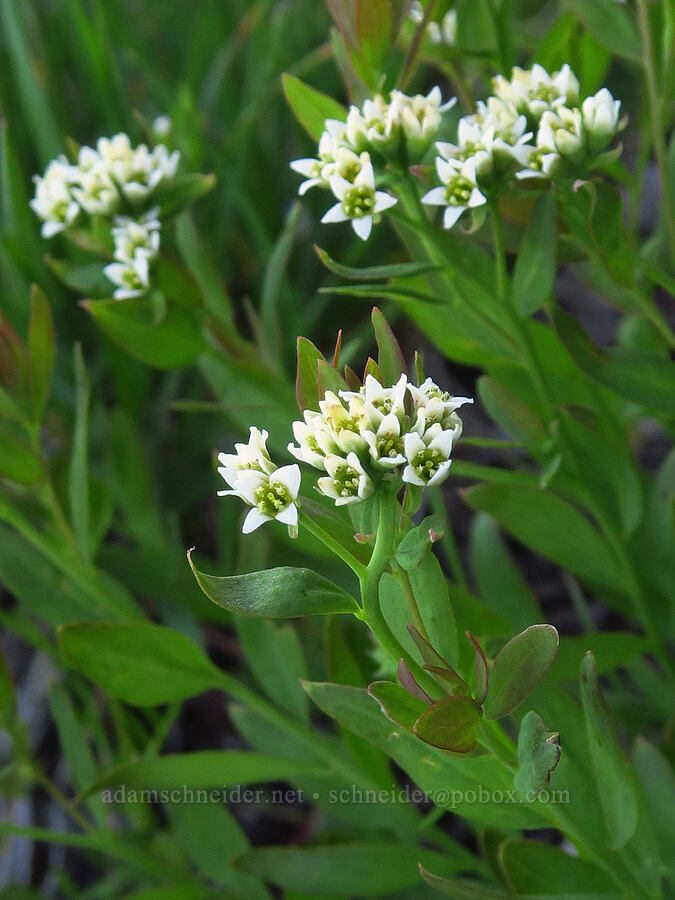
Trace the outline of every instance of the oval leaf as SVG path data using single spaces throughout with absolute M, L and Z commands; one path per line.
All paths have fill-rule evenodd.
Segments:
M 377 701 L 382 711 L 391 721 L 412 733 L 417 720 L 428 708 L 428 704 L 423 700 L 412 696 L 403 688 L 391 682 L 378 681 L 370 684 L 368 688 L 368 694 Z
M 199 586 L 209 599 L 228 610 L 243 615 L 286 618 L 306 615 L 344 613 L 360 614 L 360 607 L 351 595 L 327 579 L 311 570 L 303 568 L 281 567 L 242 575 L 219 577 L 200 572 L 191 560 L 191 550 L 187 557 Z
M 552 190 L 548 190 L 536 201 L 530 220 L 524 234 L 515 265 L 513 289 L 514 303 L 521 314 L 529 315 L 539 310 L 550 295 L 553 288 L 556 271 L 556 259 L 557 255 L 555 213 L 555 196 Z
M 551 666 L 557 655 L 559 642 L 558 632 L 553 626 L 544 624 L 531 626 L 508 642 L 502 649 L 495 659 L 491 675 L 489 692 L 485 705 L 485 714 L 487 719 L 498 719 L 509 714 L 527 697 Z
M 421 740 L 440 749 L 461 753 L 469 753 L 475 745 L 477 731 L 482 718 L 482 710 L 471 698 L 464 696 L 454 696 L 446 698 L 425 711 L 415 723 L 414 732 Z
M 544 722 L 533 710 L 526 714 L 521 723 L 518 741 L 518 752 L 519 770 L 516 774 L 514 784 L 517 791 L 526 794 L 530 791 L 538 792 L 544 790 L 549 783 L 551 774 L 557 765 L 561 754 L 559 734 L 548 730 Z

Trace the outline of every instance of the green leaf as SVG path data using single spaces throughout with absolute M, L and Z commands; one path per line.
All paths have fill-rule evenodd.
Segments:
M 489 608 L 506 616 L 516 628 L 524 628 L 542 618 L 541 608 L 534 594 L 526 582 L 501 536 L 499 526 L 490 516 L 480 513 L 474 517 L 471 528 L 470 541 L 470 555 L 472 572 L 481 595 Z
M 74 533 L 79 547 L 85 560 L 90 560 L 89 535 L 89 513 L 88 422 L 90 398 L 90 387 L 88 374 L 82 353 L 81 346 L 77 344 L 74 350 L 75 388 L 75 421 L 69 473 L 69 490 L 70 510 Z
M 515 487 L 498 484 L 482 484 L 464 491 L 465 500 L 474 509 L 489 513 L 520 541 L 535 551 L 584 578 L 606 585 L 620 592 L 624 590 L 624 584 L 618 572 L 614 555 L 604 539 L 585 517 L 572 506 L 552 493 L 537 488 Z
M 104 297 L 109 296 L 111 284 L 103 272 L 104 260 L 88 263 L 73 263 L 69 261 L 56 259 L 48 255 L 44 259 L 49 268 L 63 284 L 81 296 L 90 297 Z
M 302 212 L 302 203 L 295 201 L 288 212 L 283 227 L 265 267 L 265 272 L 261 291 L 260 310 L 262 329 L 266 347 L 275 359 L 280 357 L 282 349 L 282 337 L 279 302 L 285 276 Z
M 319 360 L 317 364 L 318 376 L 318 383 L 319 395 L 323 398 L 325 392 L 329 390 L 336 394 L 341 390 L 345 390 L 347 386 L 346 382 L 338 370 L 330 363 L 324 360 Z
M 194 316 L 175 303 L 169 303 L 166 314 L 160 323 L 156 323 L 151 305 L 146 299 L 131 298 L 127 300 L 107 300 L 85 301 L 81 304 L 89 311 L 103 331 L 126 351 L 146 364 L 161 369 L 178 368 L 192 364 L 206 347 L 199 325 Z
M 16 437 L 17 431 L 8 424 L 0 424 L 0 477 L 25 485 L 35 485 L 44 482 L 46 476 L 41 461 L 31 448 L 21 440 Z
M 136 760 L 111 770 L 89 787 L 88 793 L 96 792 L 105 787 L 119 785 L 125 788 L 140 788 L 171 789 L 179 788 L 198 789 L 289 780 L 310 771 L 324 772 L 324 769 L 314 770 L 305 761 L 301 762 L 283 759 L 268 755 L 237 750 L 211 750 L 186 753 L 168 754 Z
M 59 630 L 59 643 L 64 660 L 113 696 L 137 706 L 149 706 L 179 701 L 218 686 L 220 681 L 220 673 L 200 648 L 182 634 L 171 629 L 151 624 L 132 625 L 101 623 L 66 625 Z
M 394 723 L 413 733 L 415 723 L 420 716 L 428 709 L 428 705 L 422 700 L 412 696 L 402 687 L 392 682 L 378 681 L 370 684 L 368 688 L 368 694 L 376 700 L 384 714 Z
M 436 556 L 430 552 L 419 566 L 408 573 L 412 589 L 419 606 L 421 615 L 430 643 L 451 666 L 456 668 L 458 663 L 459 649 L 457 627 L 448 591 L 447 582 Z
M 591 3 L 581 0 L 564 0 L 598 42 L 617 55 L 639 62 L 642 58 L 642 46 L 638 32 L 634 22 L 626 9 L 612 0 L 595 0 Z
M 1 652 L 0 654 L 0 728 L 5 731 L 12 725 L 16 714 L 16 694 L 12 674 Z
M 447 879 L 429 872 L 420 864 L 420 872 L 425 882 L 437 891 L 456 900 L 507 900 L 503 890 L 497 890 L 471 880 L 460 878 Z
M 598 897 L 618 899 L 621 895 L 613 890 L 608 890 L 608 878 L 604 871 L 583 859 L 564 852 L 556 847 L 537 841 L 512 838 L 507 840 L 500 846 L 500 862 L 511 891 L 526 895 L 567 898 L 573 897 L 590 899 Z
M 475 639 L 470 631 L 466 631 L 466 635 L 474 647 L 475 654 L 474 669 L 474 696 L 476 701 L 480 706 L 484 703 L 488 694 L 489 686 L 489 672 L 487 660 L 484 652 L 479 642 Z
M 480 707 L 472 698 L 460 695 L 446 698 L 424 711 L 414 725 L 414 733 L 423 741 L 437 748 L 458 753 L 468 753 L 475 747 L 476 735 L 482 719 L 482 712 Z
M 352 523 L 341 515 L 338 508 L 327 506 L 313 498 L 301 496 L 300 500 L 302 512 L 306 514 L 326 531 L 346 550 L 361 563 L 367 565 L 371 555 L 371 547 L 367 544 L 357 542 L 354 537 L 355 529 Z
M 442 535 L 444 528 L 444 521 L 440 515 L 426 516 L 420 524 L 406 533 L 398 546 L 396 554 L 396 560 L 404 569 L 409 570 L 417 568 L 425 558 L 432 544 L 432 533 L 437 536 Z
M 379 78 L 390 46 L 393 26 L 391 0 L 357 0 L 356 11 L 356 22 L 359 45 L 362 56 Z
M 555 280 L 557 253 L 555 213 L 556 209 L 554 191 L 548 190 L 536 201 L 517 256 L 513 279 L 513 294 L 516 307 L 522 315 L 528 316 L 540 309 L 551 294 Z
M 45 294 L 36 284 L 31 287 L 31 317 L 28 336 L 28 348 L 30 368 L 30 380 L 34 411 L 34 420 L 38 423 L 42 421 L 48 398 L 56 350 L 54 328 L 49 303 Z
M 331 97 L 309 86 L 296 77 L 288 73 L 283 73 L 282 78 L 283 90 L 287 101 L 298 121 L 311 137 L 318 142 L 324 130 L 324 124 L 326 119 L 346 120 L 347 112 L 345 108 Z
M 153 194 L 151 203 L 159 203 L 162 218 L 166 219 L 179 214 L 211 191 L 216 185 L 216 175 L 212 174 L 187 173 L 174 178 L 162 186 Z
M 639 735 L 634 744 L 633 762 L 637 776 L 643 789 L 652 819 L 657 825 L 657 833 L 663 844 L 662 860 L 671 859 L 670 870 L 675 876 L 675 867 L 672 861 L 672 848 L 675 844 L 675 776 L 669 762 L 659 750 Z
M 327 252 L 314 244 L 314 249 L 319 259 L 326 269 L 347 280 L 362 281 L 375 281 L 416 276 L 440 268 L 433 263 L 421 262 L 398 263 L 361 268 L 354 268 L 339 263 L 331 258 Z
M 588 744 L 601 807 L 612 848 L 618 850 L 626 844 L 634 833 L 637 823 L 637 806 L 631 772 L 618 739 L 615 722 L 599 688 L 597 668 L 592 652 L 588 652 L 581 663 L 580 676 L 581 696 L 585 715 Z
M 490 689 L 484 708 L 487 719 L 498 719 L 509 714 L 525 699 L 547 672 L 557 656 L 559 639 L 557 630 L 552 625 L 533 625 L 515 637 L 505 645 L 494 660 L 490 681 Z
M 240 864 L 245 870 L 288 890 L 294 890 L 314 898 L 335 896 L 337 890 L 342 897 L 372 897 L 388 895 L 417 883 L 419 879 L 417 858 L 427 859 L 429 865 L 447 864 L 440 855 L 429 851 L 419 851 L 414 847 L 389 842 L 385 843 L 353 844 L 307 847 L 266 847 L 253 849 L 243 857 Z
M 519 769 L 515 777 L 514 783 L 516 790 L 525 795 L 532 791 L 538 793 L 546 788 L 550 781 L 551 774 L 557 765 L 561 754 L 559 733 L 549 731 L 541 718 L 532 709 L 525 716 L 521 722 L 518 740 L 518 757 Z
M 315 346 L 311 341 L 303 337 L 297 337 L 297 360 L 296 395 L 299 409 L 302 413 L 306 408 L 317 412 L 319 408 L 318 369 L 318 361 L 325 361 L 325 357 Z
M 282 707 L 294 717 L 303 720 L 308 720 L 308 705 L 307 696 L 300 682 L 307 677 L 306 666 L 301 645 L 297 633 L 291 624 L 286 624 L 280 627 L 269 621 L 253 617 L 239 616 L 236 623 L 237 631 L 242 643 L 248 665 L 269 697 L 278 705 Z
M 482 402 L 490 415 L 503 429 L 520 443 L 535 451 L 539 450 L 547 439 L 547 435 L 544 425 L 533 410 L 496 380 L 488 376 L 482 376 L 478 381 L 479 394 Z
M 650 652 L 652 648 L 651 640 L 647 637 L 625 632 L 615 632 L 607 633 L 600 632 L 561 638 L 556 664 L 550 675 L 551 679 L 557 682 L 566 681 L 576 681 L 581 663 L 587 651 L 593 651 L 599 674 L 605 674 L 613 671 L 617 668 L 628 665 L 634 659 Z
M 197 570 L 188 553 L 190 565 L 197 581 L 203 592 L 216 604 L 241 615 L 288 618 L 299 616 L 344 613 L 360 614 L 360 608 L 354 598 L 344 590 L 317 573 L 305 568 L 280 567 L 243 575 L 219 577 L 206 574 Z

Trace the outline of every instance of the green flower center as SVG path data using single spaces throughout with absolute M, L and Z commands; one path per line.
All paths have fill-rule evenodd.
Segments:
M 259 487 L 254 494 L 256 505 L 260 512 L 268 516 L 273 517 L 290 505 L 292 499 L 288 490 L 285 486 L 279 483 L 267 483 Z
M 540 100 L 550 104 L 560 96 L 560 92 L 558 88 L 553 85 L 542 84 L 532 91 L 530 96 L 534 100 Z
M 446 199 L 449 205 L 460 206 L 466 206 L 469 200 L 474 187 L 471 181 L 463 175 L 459 174 L 452 177 L 446 186 L 445 193 Z
M 122 280 L 125 286 L 130 289 L 137 290 L 142 289 L 144 286 L 141 280 L 135 270 L 131 268 L 124 270 L 122 276 Z
M 395 435 L 384 435 L 377 440 L 376 446 L 379 458 L 388 458 L 393 459 L 403 454 L 403 439 Z
M 365 185 L 355 186 L 346 191 L 342 203 L 345 214 L 350 218 L 355 218 L 370 215 L 373 213 L 375 205 L 375 190 Z
M 427 448 L 418 452 L 415 457 L 413 465 L 416 472 L 422 480 L 428 482 L 434 475 L 440 466 L 445 460 L 440 450 Z
M 333 480 L 336 491 L 341 497 L 349 497 L 358 496 L 360 474 L 352 467 L 346 464 L 337 468 L 333 477 Z

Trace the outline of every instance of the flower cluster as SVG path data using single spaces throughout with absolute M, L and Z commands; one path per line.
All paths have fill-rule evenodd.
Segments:
M 325 121 L 325 129 L 319 141 L 317 158 L 305 158 L 292 161 L 291 168 L 305 178 L 299 188 L 299 195 L 316 186 L 330 189 L 337 201 L 322 218 L 323 223 L 350 221 L 357 235 L 365 240 L 370 235 L 374 217 L 394 205 L 398 200 L 386 192 L 377 190 L 372 158 L 399 159 L 403 156 L 410 162 L 421 159 L 437 135 L 443 111 L 449 108 L 455 101 L 442 105 L 440 88 L 435 87 L 426 95 L 408 96 L 397 90 L 392 91 L 388 101 L 380 94 L 365 101 L 361 108 L 352 105 L 344 122 L 332 119 Z
M 304 420 L 292 423 L 296 444 L 290 443 L 287 448 L 293 456 L 323 473 L 317 480 L 317 490 L 340 506 L 361 502 L 369 498 L 383 481 L 395 481 L 423 488 L 439 484 L 447 477 L 451 462 L 451 452 L 462 431 L 462 422 L 457 412 L 462 405 L 473 402 L 470 398 L 454 397 L 443 391 L 429 378 L 419 387 L 408 382 L 404 374 L 394 386 L 385 387 L 369 373 L 359 391 L 326 391 L 317 411 L 305 410 Z M 220 496 L 235 495 L 252 507 L 245 520 L 243 530 L 247 534 L 264 522 L 275 519 L 294 528 L 298 520 L 297 502 L 301 475 L 297 464 L 277 468 L 266 448 L 267 432 L 251 426 L 249 442 L 236 444 L 234 454 L 219 453 L 219 472 L 231 489 L 218 492 Z
M 148 210 L 158 188 L 174 178 L 179 160 L 179 152 L 159 143 L 151 150 L 145 143 L 134 147 L 126 134 L 120 133 L 110 138 L 100 137 L 95 147 L 83 146 L 79 149 L 76 163 L 70 163 L 65 156 L 60 156 L 49 164 L 43 176 L 35 176 L 36 194 L 29 204 L 42 221 L 41 235 L 46 239 L 95 217 L 110 221 L 112 241 L 114 245 L 114 262 L 104 268 L 105 275 L 117 286 L 113 297 L 120 299 L 139 296 L 149 288 L 149 265 L 159 251 L 160 235 L 159 207 Z
M 158 217 L 159 209 L 155 207 L 137 221 L 128 217 L 115 217 L 112 232 L 115 261 L 105 266 L 103 270 L 107 278 L 117 286 L 113 295 L 114 299 L 126 299 L 139 296 L 146 292 L 149 286 L 150 265 L 159 252 L 161 224 Z
M 440 483 L 447 477 L 452 447 L 461 434 L 463 424 L 455 411 L 466 402 L 473 402 L 467 398 L 455 398 L 442 391 L 429 378 L 419 387 L 410 384 L 404 374 L 394 386 L 384 387 L 371 375 L 367 375 L 364 386 L 358 391 L 327 392 L 319 405 L 320 411 L 305 410 L 304 420 L 292 424 L 297 445 L 289 444 L 289 451 L 298 459 L 327 474 L 318 479 L 318 490 L 335 501 L 337 506 L 359 502 L 368 498 L 374 491 L 378 480 L 400 478 L 403 482 L 424 487 Z
M 421 200 L 426 204 L 444 206 L 444 226 L 449 229 L 466 210 L 483 205 L 503 191 L 513 179 L 554 177 L 558 174 L 580 175 L 602 160 L 602 156 L 620 127 L 619 116 L 620 103 L 605 89 L 579 103 L 579 83 L 567 64 L 552 76 L 538 64 L 529 71 L 514 67 L 510 81 L 500 74 L 493 81 L 494 95 L 478 103 L 474 113 L 459 120 L 456 144 L 437 141 L 436 169 L 441 185 L 430 190 Z

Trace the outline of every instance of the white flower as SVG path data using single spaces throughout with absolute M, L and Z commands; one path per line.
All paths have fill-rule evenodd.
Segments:
M 573 106 L 577 104 L 579 99 L 579 83 L 567 63 L 562 67 L 560 71 L 551 75 L 539 64 L 535 64 L 530 70 L 524 70 L 518 67 L 513 67 L 511 80 L 507 80 L 502 74 L 493 78 L 493 86 L 496 96 L 512 106 L 519 113 L 525 114 L 533 121 L 538 121 L 546 110 L 552 110 L 564 105 Z
M 372 98 L 366 99 L 361 109 L 354 105 L 350 107 L 346 122 L 346 137 L 349 144 L 358 152 L 369 149 L 378 149 L 383 150 L 391 135 L 387 130 L 388 118 L 388 103 L 381 94 L 377 94 Z
M 300 184 L 298 192 L 301 197 L 313 186 L 329 187 L 329 176 L 334 173 L 336 161 L 342 149 L 350 150 L 345 146 L 346 132 L 346 126 L 344 122 L 329 119 L 324 122 L 324 130 L 319 141 L 318 150 L 318 158 L 303 158 L 295 160 L 290 163 L 290 169 L 304 176 L 306 180 Z
M 374 216 L 396 204 L 397 199 L 386 193 L 376 190 L 372 163 L 368 159 L 362 162 L 362 166 L 352 183 L 337 174 L 330 176 L 330 187 L 338 202 L 326 212 L 321 221 L 327 223 L 350 221 L 357 235 L 365 241 L 371 233 Z
M 579 161 L 585 154 L 585 147 L 582 114 L 578 108 L 570 109 L 561 105 L 555 112 L 547 111 L 542 116 L 537 136 L 537 148 L 546 153 L 555 152 L 565 159 L 572 161 Z
M 78 185 L 73 188 L 73 196 L 82 208 L 91 215 L 107 216 L 115 212 L 119 205 L 120 198 L 118 190 L 105 163 L 101 160 L 92 162 L 91 166 L 81 173 Z
M 595 154 L 604 151 L 609 143 L 616 133 L 619 127 L 619 118 L 621 102 L 614 99 L 609 90 L 603 88 L 594 95 L 586 98 L 582 104 L 581 111 L 585 133 L 590 151 Z
M 462 421 L 455 411 L 467 403 L 473 403 L 473 399 L 465 397 L 456 397 L 442 390 L 438 386 L 431 378 L 427 378 L 425 382 L 418 387 L 410 384 L 408 388 L 413 399 L 415 414 L 414 423 L 411 429 L 422 435 L 433 425 L 439 424 L 444 431 L 448 430 L 453 433 L 453 444 L 458 439 L 462 431 Z
M 131 220 L 123 220 L 121 216 L 112 230 L 115 250 L 114 251 L 116 260 L 123 262 L 132 262 L 140 251 L 144 251 L 148 259 L 156 258 L 160 245 L 160 233 L 158 227 L 152 227 L 148 224 Z
M 443 42 L 448 46 L 455 46 L 457 42 L 457 11 L 454 9 L 450 9 L 444 16 L 441 22 L 441 33 Z
M 376 432 L 370 431 L 364 432 L 364 437 L 368 444 L 371 457 L 375 465 L 387 469 L 391 469 L 406 462 L 406 458 L 403 452 L 403 439 L 401 435 L 401 423 L 398 417 L 391 412 L 383 417 Z
M 293 528 L 298 524 L 298 508 L 296 503 L 301 481 L 301 474 L 298 466 L 294 464 L 275 469 L 270 474 L 254 469 L 245 469 L 238 472 L 232 483 L 232 489 L 218 492 L 219 496 L 236 496 L 242 499 L 252 507 L 244 520 L 242 532 L 248 534 L 267 521 L 276 520 Z
M 318 469 L 325 470 L 325 456 L 330 453 L 335 454 L 339 452 L 339 448 L 322 414 L 311 410 L 305 410 L 304 415 L 305 422 L 297 421 L 292 423 L 293 434 L 299 446 L 288 443 L 288 450 L 297 459 Z
M 431 43 L 436 45 L 443 44 L 453 47 L 456 43 L 457 19 L 456 9 L 448 11 L 444 16 L 440 24 L 433 20 L 428 23 L 426 34 Z M 414 0 L 411 7 L 409 14 L 410 19 L 417 24 L 422 22 L 424 15 L 424 8 L 419 0 Z
M 503 123 L 488 112 L 485 116 L 478 114 L 461 118 L 458 127 L 458 145 L 447 142 L 437 142 L 436 146 L 443 159 L 450 160 L 464 161 L 473 157 L 475 162 L 476 179 L 484 185 L 496 178 L 504 177 L 526 164 L 529 150 L 527 143 L 532 133 L 523 133 L 527 123 L 525 116 L 513 116 L 509 128 L 505 128 Z
M 124 262 L 113 262 L 104 267 L 103 272 L 112 283 L 118 286 L 113 295 L 114 299 L 122 300 L 140 296 L 146 292 L 149 286 L 149 258 L 141 249 L 132 261 Z
M 172 122 L 170 117 L 164 114 L 156 117 L 152 123 L 152 130 L 153 134 L 159 137 L 166 137 L 171 133 L 172 127 Z
M 441 114 L 456 104 L 456 97 L 442 105 L 441 89 L 436 85 L 426 96 L 418 95 L 410 97 L 397 90 L 391 91 L 389 108 L 387 113 L 386 134 L 391 135 L 400 131 L 404 136 L 410 160 L 422 157 L 437 134 L 441 121 Z
M 450 455 L 454 440 L 453 431 L 444 430 L 437 424 L 428 429 L 426 433 L 422 436 L 415 432 L 410 432 L 404 436 L 404 445 L 405 455 L 408 462 L 402 476 L 404 482 L 424 487 L 429 487 L 440 483 L 446 479 L 451 464 Z
M 353 451 L 358 453 L 366 449 L 367 445 L 365 440 L 361 433 L 359 417 L 346 408 L 339 397 L 331 391 L 327 391 L 322 401 L 318 402 L 323 419 L 330 433 L 330 437 L 337 446 L 340 452 L 345 453 Z M 317 434 L 317 440 L 321 446 L 321 435 Z
M 457 221 L 465 210 L 479 206 L 486 203 L 486 198 L 477 187 L 476 180 L 476 161 L 473 156 L 462 163 L 452 160 L 448 161 L 437 156 L 436 165 L 438 175 L 444 186 L 434 188 L 422 197 L 422 202 L 427 204 L 446 207 L 443 222 L 445 228 L 451 228 Z
M 71 185 L 75 176 L 74 169 L 62 155 L 48 165 L 43 177 L 33 176 L 36 187 L 35 197 L 30 201 L 31 208 L 43 222 L 41 233 L 43 237 L 48 238 L 65 229 L 74 221 L 79 212 L 79 208 L 71 193 Z
M 360 502 L 371 496 L 374 490 L 374 485 L 356 454 L 352 452 L 345 458 L 335 455 L 328 455 L 325 459 L 325 466 L 328 476 L 318 478 L 317 485 L 319 491 L 325 495 L 335 500 L 335 505 L 340 506 Z
M 251 470 L 261 472 L 269 476 L 277 468 L 271 460 L 266 444 L 269 436 L 266 430 L 260 430 L 254 426 L 250 426 L 249 441 L 245 444 L 241 442 L 235 444 L 235 454 L 229 454 L 222 452 L 217 457 L 221 465 L 218 471 L 232 488 L 239 472 Z

